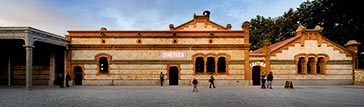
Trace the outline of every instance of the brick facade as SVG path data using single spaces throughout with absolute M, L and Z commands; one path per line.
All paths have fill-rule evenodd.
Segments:
M 209 20 L 209 14 L 204 15 L 194 15 L 194 19 L 183 24 L 177 27 L 170 25 L 170 30 L 160 31 L 136 30 L 107 30 L 105 27 L 100 30 L 78 31 L 67 31 L 70 33 L 65 36 L 71 40 L 70 49 L 68 62 L 70 71 L 75 75 L 73 68 L 77 66 L 82 67 L 82 80 L 83 85 L 158 85 L 160 72 L 166 73 L 166 84 L 175 85 L 189 85 L 192 78 L 196 77 L 201 80 L 201 84 L 207 84 L 208 77 L 214 74 L 220 85 L 235 85 L 250 84 L 249 76 L 245 76 L 248 72 L 248 62 L 249 38 L 249 24 L 245 22 L 242 26 L 242 30 L 230 30 L 231 26 L 229 23 L 226 28 Z M 100 73 L 101 63 L 98 56 L 101 54 L 106 55 L 108 73 Z M 202 65 L 197 68 L 199 61 L 202 61 Z M 200 68 L 205 69 L 202 71 L 195 71 Z

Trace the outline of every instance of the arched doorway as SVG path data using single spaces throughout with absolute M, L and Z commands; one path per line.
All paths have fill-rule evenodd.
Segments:
M 168 72 L 169 76 L 168 75 L 169 79 L 169 85 L 178 85 L 178 81 L 179 75 L 178 77 L 179 72 L 178 67 L 174 66 L 173 66 L 169 68 L 169 74 Z
M 83 72 L 82 67 L 78 66 L 76 66 L 74 67 L 75 79 L 74 78 L 75 85 L 82 85 L 83 76 Z
M 254 66 L 252 70 L 252 77 L 253 85 L 260 85 L 260 66 Z

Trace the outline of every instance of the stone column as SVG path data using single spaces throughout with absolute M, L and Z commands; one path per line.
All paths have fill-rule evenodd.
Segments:
M 208 74 L 207 73 L 207 64 L 206 66 L 207 62 L 207 59 L 208 58 L 204 57 L 204 75 Z
M 218 57 L 216 58 L 215 56 L 214 58 L 215 66 L 214 70 L 214 74 L 212 75 L 214 75 L 218 74 Z
M 51 49 L 50 56 L 50 66 L 49 70 L 50 68 L 49 72 L 50 74 L 49 79 L 48 86 L 53 86 L 54 84 L 53 85 L 55 78 L 55 53 L 53 49 Z
M 67 67 L 65 66 L 67 63 L 66 57 L 67 53 L 66 55 L 66 50 L 63 50 L 63 60 L 62 58 L 63 62 L 64 67 L 63 65 L 64 70 L 63 68 L 64 74 L 63 73 L 64 77 L 63 75 L 64 80 L 63 78 L 64 82 L 63 81 L 64 85 L 65 87 L 66 85 L 66 81 L 67 83 L 66 79 L 67 69 L 66 71 Z M 110 71 L 109 69 L 109 73 L 110 75 Z
M 32 86 L 32 69 L 33 63 L 32 65 L 33 59 L 32 61 L 33 57 L 33 50 L 34 46 L 28 45 L 24 45 L 24 46 L 26 50 L 26 89 L 30 90 Z

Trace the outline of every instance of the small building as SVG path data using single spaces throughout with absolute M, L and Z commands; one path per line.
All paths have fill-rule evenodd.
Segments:
M 251 75 L 249 69 L 249 23 L 246 22 L 241 25 L 242 30 L 231 30 L 232 26 L 229 24 L 222 26 L 210 20 L 210 12 L 206 11 L 201 15 L 193 14 L 193 19 L 183 24 L 176 27 L 172 24 L 169 25 L 170 30 L 109 30 L 105 28 L 98 30 L 69 30 L 66 36 L 70 41 L 69 51 L 67 56 L 67 71 L 70 71 L 72 77 L 75 81 L 75 85 L 158 85 L 160 72 L 167 75 L 165 85 L 190 85 L 193 77 L 199 79 L 201 84 L 208 84 L 209 75 L 214 75 L 218 85 L 244 85 L 251 83 Z
M 25 85 L 27 89 L 31 89 L 32 85 L 53 85 L 55 80 L 58 78 L 56 74 L 60 74 L 64 75 L 65 71 L 65 60 L 66 50 L 69 43 L 69 40 L 64 37 L 37 29 L 30 27 L 0 27 L 0 48 L 3 52 L 0 52 L 0 85 L 6 85 L 10 86 L 17 85 Z
M 348 42 L 345 47 L 333 42 L 321 35 L 321 31 L 324 29 L 317 25 L 314 29 L 307 29 L 300 25 L 296 31 L 296 36 L 291 38 L 274 44 L 270 44 L 269 42 L 265 42 L 263 48 L 250 52 L 250 63 L 252 71 L 252 79 L 254 85 L 260 85 L 259 78 L 262 73 L 266 73 L 272 71 L 274 76 L 273 84 L 284 85 L 284 81 L 292 81 L 298 85 L 324 85 L 353 84 L 355 67 L 357 66 L 356 60 L 356 55 L 357 47 L 360 43 L 353 41 Z

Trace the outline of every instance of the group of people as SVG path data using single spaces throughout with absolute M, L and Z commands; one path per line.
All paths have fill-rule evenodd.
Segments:
M 271 70 L 268 75 L 265 75 L 264 71 L 263 74 L 261 76 L 261 82 L 262 80 L 261 88 L 264 89 L 269 88 L 270 89 L 274 89 L 272 88 L 273 74 Z M 266 83 L 267 80 L 267 84 Z M 267 85 L 267 87 L 265 86 Z
M 198 80 L 194 77 L 192 81 L 193 88 L 193 92 L 198 92 L 197 86 L 198 84 Z M 216 88 L 215 84 L 214 83 L 215 79 L 214 79 L 213 75 L 211 75 L 209 81 L 209 88 Z
M 264 71 L 263 74 L 261 76 L 261 83 L 262 81 L 261 88 L 264 89 L 268 88 L 270 89 L 274 89 L 272 88 L 273 74 L 271 70 L 268 75 L 265 75 Z M 193 86 L 193 92 L 198 92 L 197 86 L 198 84 L 198 80 L 194 77 L 192 81 L 191 82 Z M 211 75 L 209 81 L 209 88 L 216 88 L 215 84 L 214 83 L 215 79 L 214 79 L 213 75 Z M 163 86 L 164 79 L 164 75 L 163 72 L 160 72 L 160 85 Z M 267 80 L 267 85 L 266 83 Z
M 198 92 L 197 86 L 198 84 L 198 80 L 194 77 L 192 81 L 191 82 L 193 86 L 193 92 Z M 213 75 L 211 75 L 209 81 L 210 85 L 209 83 L 209 88 L 216 88 L 215 83 L 214 85 L 215 77 L 214 79 Z M 163 72 L 160 72 L 160 86 L 163 86 L 164 80 L 164 76 Z

